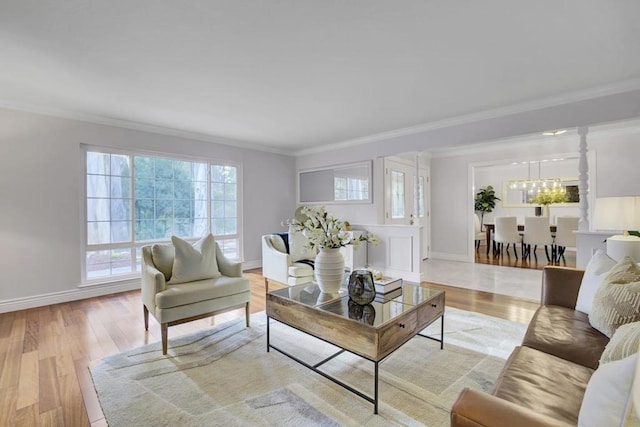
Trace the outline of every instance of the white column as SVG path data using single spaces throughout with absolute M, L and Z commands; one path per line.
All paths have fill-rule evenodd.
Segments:
M 578 127 L 578 133 L 580 137 L 579 148 L 579 211 L 580 215 L 579 224 L 579 231 L 589 231 L 590 227 L 588 215 L 588 210 L 589 206 L 588 201 L 588 195 L 589 191 L 588 184 L 588 174 L 587 143 L 586 136 L 588 132 L 588 127 Z

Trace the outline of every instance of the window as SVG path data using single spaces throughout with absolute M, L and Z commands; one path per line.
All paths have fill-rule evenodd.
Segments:
M 369 181 L 367 178 L 359 178 L 336 176 L 334 179 L 334 200 L 338 201 L 349 200 L 367 200 L 369 197 L 369 191 L 368 187 Z
M 100 151 L 86 148 L 86 241 L 83 280 L 89 281 L 123 275 L 133 275 L 140 270 L 140 247 L 146 244 L 169 241 L 172 235 L 194 240 L 211 232 L 215 237 L 225 255 L 232 259 L 240 259 L 239 231 L 238 180 L 238 168 L 233 165 L 153 156 Z

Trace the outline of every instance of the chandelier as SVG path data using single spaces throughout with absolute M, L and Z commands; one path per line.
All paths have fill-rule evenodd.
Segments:
M 526 191 L 529 194 L 533 195 L 543 193 L 566 193 L 566 189 L 562 185 L 560 178 L 540 178 L 540 161 L 538 161 L 538 179 L 531 179 L 531 164 L 536 162 L 528 162 L 528 180 L 509 180 L 508 185 L 509 189 Z

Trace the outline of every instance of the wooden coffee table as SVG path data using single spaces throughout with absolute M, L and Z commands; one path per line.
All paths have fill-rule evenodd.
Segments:
M 268 292 L 266 302 L 267 326 L 267 352 L 272 348 L 370 402 L 374 404 L 374 413 L 378 414 L 378 366 L 381 361 L 416 335 L 422 336 L 439 342 L 442 350 L 443 344 L 445 292 L 404 283 L 401 295 L 393 294 L 393 299 L 379 295 L 376 301 L 367 306 L 357 306 L 349 298 L 345 287 L 337 294 L 322 294 L 316 284 L 304 284 Z M 275 320 L 339 347 L 341 350 L 317 363 L 311 364 L 302 360 L 282 349 L 270 344 L 270 319 Z M 374 397 L 370 396 L 333 377 L 318 368 L 345 351 L 356 354 L 374 363 Z M 439 318 L 441 319 L 440 339 L 418 333 Z

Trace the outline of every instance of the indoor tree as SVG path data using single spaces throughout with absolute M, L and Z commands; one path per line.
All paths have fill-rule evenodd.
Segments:
M 502 200 L 496 196 L 494 188 L 490 184 L 486 188 L 482 188 L 476 193 L 474 205 L 475 211 L 480 212 L 481 216 L 481 224 L 483 224 L 483 220 L 484 214 L 492 212 L 495 207 L 496 201 Z

